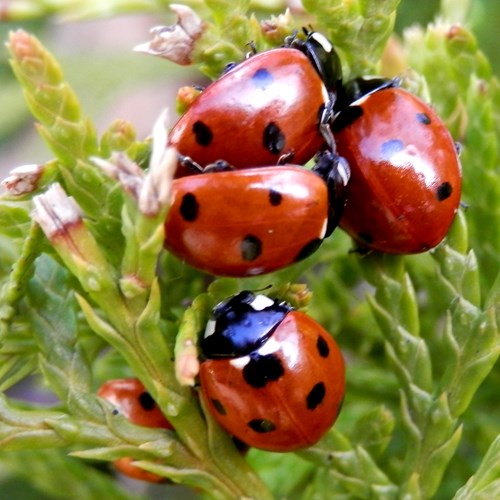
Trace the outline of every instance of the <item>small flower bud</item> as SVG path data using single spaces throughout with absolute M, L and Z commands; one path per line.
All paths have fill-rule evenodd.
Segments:
M 261 22 L 262 33 L 267 40 L 274 45 L 281 45 L 286 37 L 292 33 L 294 26 L 293 18 L 288 8 L 284 13 L 277 16 L 271 16 L 271 18 Z
M 175 365 L 176 377 L 179 383 L 184 386 L 194 386 L 196 378 L 199 372 L 200 366 L 197 349 L 192 340 L 188 339 L 184 343 L 180 349 L 180 353 L 176 357 Z
M 201 93 L 202 91 L 196 87 L 190 86 L 184 86 L 179 89 L 177 93 L 176 106 L 176 110 L 179 115 L 184 114 L 191 106 Z
M 29 165 L 25 165 L 14 168 L 8 177 L 1 182 L 2 186 L 6 189 L 8 194 L 14 196 L 18 196 L 30 193 L 36 190 L 38 183 L 38 181 L 43 173 L 44 169 L 44 165 L 36 165 L 33 164 Z
M 144 171 L 123 153 L 113 153 L 109 161 L 96 157 L 90 159 L 109 176 L 119 181 L 123 188 L 137 201 L 140 212 L 147 216 L 156 216 L 169 204 L 173 177 L 178 164 L 178 158 L 177 151 L 173 148 L 164 146 L 167 142 L 167 114 L 165 110 L 160 116 L 154 125 L 152 150 L 148 173 Z
M 196 40 L 201 36 L 205 29 L 206 25 L 200 17 L 190 8 L 186 6 L 177 4 L 170 5 L 171 10 L 177 14 L 177 20 L 176 24 L 169 26 L 160 26 L 156 27 L 151 30 L 153 37 L 151 41 L 139 45 L 134 48 L 135 51 L 157 56 L 170 60 L 181 65 L 188 65 L 192 63 L 191 55 L 195 45 Z
M 81 222 L 82 216 L 82 211 L 74 199 L 66 194 L 60 184 L 55 183 L 44 193 L 33 198 L 35 209 L 33 213 L 33 219 L 39 224 L 49 240 L 52 240 L 59 236 L 67 236 L 70 241 L 72 236 L 68 236 L 68 228 Z

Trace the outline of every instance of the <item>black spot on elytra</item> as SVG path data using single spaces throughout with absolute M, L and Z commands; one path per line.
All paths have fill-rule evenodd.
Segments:
M 148 392 L 143 392 L 139 395 L 138 399 L 141 406 L 145 411 L 150 411 L 154 409 L 156 405 L 155 402 L 151 396 Z
M 221 401 L 217 399 L 212 399 L 211 401 L 215 409 L 218 413 L 222 415 L 226 415 L 227 413 L 225 408 Z
M 425 113 L 423 112 L 421 113 L 417 113 L 416 116 L 418 122 L 424 125 L 429 125 L 431 124 L 431 120 L 429 116 Z
M 344 128 L 350 125 L 358 119 L 363 115 L 363 110 L 361 106 L 353 105 L 347 107 L 340 112 L 334 120 L 332 125 L 332 129 L 333 133 L 341 131 Z
M 192 130 L 195 136 L 195 139 L 198 144 L 202 146 L 209 146 L 213 138 L 213 134 L 210 128 L 206 124 L 201 121 L 196 121 L 193 125 Z
M 307 243 L 299 252 L 295 258 L 295 262 L 297 262 L 306 258 L 311 255 L 319 248 L 323 241 L 322 239 L 318 238 L 316 238 Z
M 262 243 L 260 239 L 255 236 L 251 235 L 246 235 L 243 239 L 240 244 L 240 248 L 242 259 L 245 261 L 252 261 L 256 259 L 261 255 L 262 251 Z
M 263 132 L 263 144 L 266 149 L 273 154 L 280 154 L 283 149 L 285 145 L 285 137 L 283 133 L 279 127 L 274 122 L 270 122 L 265 128 Z
M 364 232 L 360 233 L 358 233 L 358 239 L 362 242 L 366 244 L 370 244 L 373 243 L 374 239 L 372 235 L 368 233 Z
M 112 415 L 118 415 L 120 413 L 118 409 L 116 409 L 116 408 L 112 410 Z
M 330 350 L 327 341 L 320 335 L 319 334 L 316 345 L 319 355 L 324 358 L 328 358 Z
M 284 375 L 284 368 L 279 358 L 274 354 L 261 355 L 257 354 L 252 354 L 249 361 L 242 370 L 244 380 L 253 388 L 264 388 L 269 382 L 276 381 Z
M 264 90 L 267 86 L 271 85 L 274 79 L 270 72 L 264 68 L 259 68 L 252 76 L 252 81 L 257 88 Z
M 385 142 L 381 145 L 381 154 L 384 159 L 389 160 L 393 157 L 392 156 L 404 149 L 404 142 L 399 139 L 392 139 Z
M 273 189 L 270 189 L 269 194 L 269 201 L 272 206 L 278 206 L 281 204 L 282 200 L 282 195 L 280 192 Z
M 448 182 L 444 182 L 440 185 L 439 185 L 436 191 L 436 196 L 438 200 L 439 201 L 443 201 L 449 197 L 452 194 L 453 190 L 452 185 Z
M 306 401 L 307 407 L 309 410 L 313 410 L 320 404 L 321 404 L 324 399 L 326 392 L 325 384 L 322 382 L 318 382 L 320 383 L 315 384 L 307 396 Z
M 179 211 L 181 216 L 185 221 L 192 222 L 196 220 L 198 216 L 199 209 L 199 205 L 195 195 L 191 193 L 187 193 L 183 196 Z
M 271 421 L 266 419 L 253 419 L 247 423 L 248 427 L 249 427 L 253 430 L 258 433 L 266 433 L 274 431 L 276 429 L 276 425 Z

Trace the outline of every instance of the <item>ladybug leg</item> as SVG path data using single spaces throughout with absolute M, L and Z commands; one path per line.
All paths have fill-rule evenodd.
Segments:
M 203 173 L 204 170 L 203 167 L 189 157 L 178 153 L 178 160 L 181 165 L 189 169 L 190 170 L 194 173 Z
M 327 150 L 318 154 L 316 158 L 316 163 L 312 170 L 322 177 L 327 184 L 329 201 L 329 212 L 327 228 L 325 233 L 325 237 L 329 236 L 338 225 L 342 215 L 347 198 L 346 187 L 349 181 L 350 175 L 350 168 L 346 159 L 329 150 Z
M 297 40 L 298 30 L 296 29 L 295 28 L 289 36 L 285 37 L 283 45 L 284 48 L 289 48 L 293 47 L 297 44 L 301 44 L 305 43 L 302 40 L 298 39 Z
M 218 160 L 213 163 L 208 165 L 203 169 L 203 173 L 214 173 L 235 170 L 234 166 L 233 166 L 224 160 Z
M 248 59 L 258 53 L 256 45 L 254 41 L 251 41 L 246 44 L 250 49 L 246 54 L 244 59 Z
M 295 156 L 295 150 L 291 150 L 281 155 L 278 160 L 277 165 L 283 165 L 288 163 L 292 163 Z
M 336 153 L 336 145 L 332 131 L 330 126 L 333 120 L 334 116 L 334 100 L 332 97 L 324 106 L 321 112 L 319 119 L 319 129 L 325 140 L 327 144 L 328 148 L 332 153 Z

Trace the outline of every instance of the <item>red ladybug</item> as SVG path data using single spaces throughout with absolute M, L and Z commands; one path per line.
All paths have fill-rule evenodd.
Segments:
M 342 354 L 331 336 L 316 322 L 304 313 L 295 310 L 288 304 L 246 291 L 234 296 L 216 306 L 201 343 L 203 359 L 200 369 L 200 384 L 202 395 L 212 415 L 228 433 L 250 446 L 267 450 L 283 452 L 308 447 L 317 442 L 334 423 L 340 410 L 345 388 L 345 370 Z
M 328 146 L 332 146 L 331 134 L 326 125 L 331 119 L 336 88 L 341 80 L 341 68 L 339 59 L 331 44 L 320 33 L 310 32 L 304 42 L 294 36 L 287 40 L 288 46 L 255 54 L 233 67 L 205 89 L 171 130 L 168 141 L 169 145 L 175 146 L 182 155 L 190 158 L 195 163 L 204 167 L 221 159 L 236 168 L 244 168 L 285 163 L 305 164 L 322 148 L 326 137 Z M 176 174 L 179 178 L 194 173 L 189 166 L 181 163 Z
M 337 224 L 344 204 L 343 190 L 349 176 L 348 167 L 343 160 L 328 152 L 320 155 L 314 172 L 293 165 L 206 173 L 174 180 L 172 202 L 165 224 L 165 247 L 174 254 L 196 268 L 215 275 L 241 277 L 268 273 L 292 264 L 308 256 L 318 248 L 324 238 L 329 235 Z
M 455 144 L 449 132 L 434 110 L 417 97 L 407 91 L 397 87 L 395 82 L 377 80 L 372 85 L 369 81 L 357 80 L 350 87 L 353 96 L 364 94 L 337 114 L 332 127 L 336 141 L 338 154 L 346 158 L 351 168 L 351 179 L 347 189 L 347 201 L 340 225 L 346 232 L 364 247 L 388 253 L 403 254 L 424 252 L 436 246 L 447 234 L 459 205 L 461 193 L 461 169 Z
M 120 413 L 133 423 L 145 427 L 174 430 L 169 421 L 166 419 L 157 405 L 140 381 L 134 378 L 127 378 L 125 379 L 117 379 L 111 380 L 103 384 L 98 391 L 98 395 L 108 401 L 115 406 Z M 113 462 L 114 466 L 122 473 L 132 478 L 154 483 L 168 482 L 167 479 L 158 475 L 139 468 L 134 465 L 132 458 L 124 457 Z

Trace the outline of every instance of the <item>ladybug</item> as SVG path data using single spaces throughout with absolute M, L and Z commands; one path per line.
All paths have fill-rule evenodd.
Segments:
M 271 166 L 252 169 L 208 172 L 173 180 L 172 200 L 165 224 L 165 247 L 175 255 L 194 267 L 213 275 L 240 277 L 264 274 L 286 267 L 312 254 L 337 225 L 345 200 L 343 193 L 349 177 L 349 169 L 344 160 L 325 150 L 319 156 L 313 172 L 295 165 Z
M 271 451 L 285 452 L 307 447 L 317 442 L 335 422 L 341 407 L 345 389 L 345 369 L 342 354 L 332 337 L 315 321 L 304 313 L 293 309 L 289 304 L 247 291 L 243 291 L 217 305 L 213 311 L 213 317 L 208 323 L 201 344 L 200 388 L 202 396 L 211 414 L 227 432 L 249 446 Z
M 351 169 L 351 179 L 346 189 L 347 202 L 340 222 L 342 228 L 363 247 L 387 253 L 402 254 L 420 253 L 435 247 L 447 234 L 459 205 L 461 193 L 461 169 L 456 146 L 448 130 L 434 110 L 416 96 L 398 86 L 398 81 L 376 79 L 371 81 L 359 79 L 349 84 L 346 100 L 351 102 L 337 113 L 332 125 L 337 145 L 337 152 L 347 160 Z
M 330 42 L 322 35 L 316 32 L 307 32 L 306 40 L 300 40 L 294 35 L 287 38 L 285 46 L 252 55 L 241 63 L 233 66 L 218 79 L 203 90 L 171 130 L 167 143 L 177 148 L 180 153 L 203 167 L 222 159 L 237 169 L 287 163 L 306 164 L 325 143 L 332 148 L 333 139 L 327 123 L 332 119 L 336 90 L 341 81 L 341 66 L 339 58 Z M 181 162 L 175 177 L 181 177 L 194 173 L 189 165 Z
M 137 378 L 124 378 L 111 380 L 103 384 L 98 391 L 98 395 L 109 402 L 116 407 L 118 411 L 134 424 L 146 427 L 173 430 L 173 428 L 169 421 L 165 418 L 161 411 L 151 396 L 146 390 L 142 383 Z M 154 483 L 169 482 L 166 478 L 147 471 L 138 467 L 133 464 L 133 459 L 129 457 L 123 457 L 113 462 L 113 465 L 122 473 L 132 478 Z

